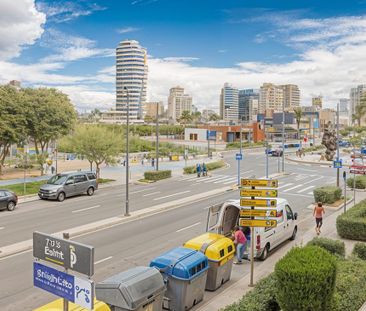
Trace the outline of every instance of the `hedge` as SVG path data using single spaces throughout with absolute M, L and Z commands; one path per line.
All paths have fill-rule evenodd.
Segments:
M 314 193 L 314 196 L 315 202 L 320 202 L 324 203 L 331 204 L 341 199 L 342 193 L 342 189 L 338 187 L 334 186 L 323 186 L 325 187 L 320 187 L 315 189 L 313 193 Z
M 265 278 L 264 278 L 257 283 L 254 289 L 249 292 L 238 302 L 228 306 L 221 311 L 279 311 L 280 309 L 276 301 L 275 296 L 277 286 L 276 281 L 274 274 L 272 274 Z
M 338 235 L 343 238 L 364 241 L 366 241 L 366 200 L 363 200 L 347 211 L 337 217 L 336 225 L 337 229 Z
M 363 260 L 366 260 L 366 243 L 359 242 L 355 244 L 352 254 L 359 258 Z
M 206 166 L 208 171 L 214 170 L 225 166 L 225 162 L 223 160 L 219 160 L 221 161 L 211 162 L 207 163 Z M 183 168 L 184 174 L 192 174 L 196 173 L 196 166 L 188 166 Z
M 364 176 L 356 176 L 355 181 L 355 188 L 358 189 L 366 189 L 366 176 L 362 175 Z M 347 186 L 351 188 L 353 188 L 353 184 L 354 178 L 352 177 L 347 179 Z
M 303 248 L 296 247 L 289 251 L 281 260 L 276 263 L 275 270 L 275 274 L 277 282 L 276 299 L 278 303 L 283 311 L 303 310 L 322 311 L 332 310 L 331 304 L 335 286 L 336 274 L 336 258 L 322 248 L 315 246 L 307 246 Z
M 147 171 L 144 173 L 144 177 L 146 180 L 150 180 L 155 181 L 164 179 L 172 177 L 171 176 L 171 170 L 161 170 L 159 171 Z
M 333 306 L 332 310 L 337 311 L 358 311 L 366 300 L 366 262 L 358 259 L 351 260 L 339 260 L 337 267 L 337 273 L 336 286 L 335 293 L 333 299 Z
M 337 255 L 344 258 L 345 256 L 345 245 L 343 241 L 338 240 L 334 240 L 326 238 L 321 238 L 317 237 L 307 243 L 307 245 L 318 246 L 324 249 L 329 252 L 333 255 Z

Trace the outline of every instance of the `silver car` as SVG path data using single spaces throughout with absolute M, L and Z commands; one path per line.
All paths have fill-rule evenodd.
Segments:
M 93 192 L 98 189 L 98 185 L 97 180 L 95 173 L 91 172 L 83 172 L 79 171 L 79 172 L 57 174 L 47 181 L 47 183 L 41 186 L 38 194 L 41 199 L 53 199 L 62 202 L 65 198 L 86 193 L 87 195 L 91 196 L 95 193 Z

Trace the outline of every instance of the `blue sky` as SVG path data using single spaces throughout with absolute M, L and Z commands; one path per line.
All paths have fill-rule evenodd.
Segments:
M 332 107 L 341 97 L 348 97 L 350 87 L 366 82 L 366 0 L 335 1 L 317 0 L 246 1 L 242 0 L 183 1 L 165 0 L 42 1 L 26 0 L 2 0 L 0 4 L 0 75 L 0 84 L 16 78 L 26 86 L 42 86 L 57 87 L 68 94 L 80 111 L 96 108 L 105 110 L 114 106 L 114 49 L 122 39 L 136 39 L 148 50 L 149 60 L 148 96 L 150 100 L 161 100 L 166 103 L 169 88 L 179 84 L 193 96 L 194 103 L 201 109 L 207 108 L 218 110 L 220 87 L 227 81 L 240 88 L 257 88 L 265 82 L 298 84 L 302 92 L 302 104 L 309 104 L 312 96 L 323 95 L 327 106 Z

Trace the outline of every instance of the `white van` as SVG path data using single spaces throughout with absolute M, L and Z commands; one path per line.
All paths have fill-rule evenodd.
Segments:
M 293 212 L 287 200 L 281 198 L 277 198 L 276 216 L 277 223 L 277 227 L 255 228 L 255 252 L 254 257 L 263 260 L 267 258 L 268 254 L 271 250 L 287 240 L 295 240 L 298 228 L 297 219 L 298 214 Z M 240 200 L 229 200 L 222 204 L 216 205 L 210 207 L 207 222 L 207 226 L 206 231 L 218 233 L 230 237 L 236 225 L 239 225 L 239 217 L 240 209 L 250 209 L 250 207 L 240 207 Z M 256 209 L 261 209 L 257 207 Z

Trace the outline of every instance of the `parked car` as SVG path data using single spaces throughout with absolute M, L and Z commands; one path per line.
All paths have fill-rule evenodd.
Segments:
M 271 219 L 277 220 L 277 227 L 255 227 L 255 250 L 254 257 L 262 260 L 266 259 L 271 250 L 287 240 L 295 240 L 298 228 L 297 213 L 294 213 L 286 199 L 281 198 L 277 198 L 276 217 Z M 250 209 L 250 207 L 244 207 L 240 206 L 240 200 L 229 200 L 222 204 L 211 206 L 209 210 L 209 214 L 207 220 L 207 231 L 224 235 L 230 237 L 236 225 L 239 225 L 239 218 L 240 210 L 245 209 Z M 245 232 L 248 228 L 243 228 Z
M 274 150 L 273 150 L 271 154 L 272 154 L 273 157 L 282 157 L 283 153 L 283 150 L 279 148 L 278 148 Z
M 6 209 L 9 211 L 13 211 L 15 208 L 18 202 L 18 198 L 16 194 L 10 191 L 6 190 L 0 190 L 0 210 L 2 210 Z
M 98 190 L 98 185 L 96 175 L 94 172 L 85 172 L 77 171 L 79 172 L 63 173 L 55 175 L 47 181 L 47 183 L 41 186 L 38 194 L 41 199 L 53 199 L 62 202 L 65 198 L 86 193 L 87 195 L 92 196 L 97 188 Z

